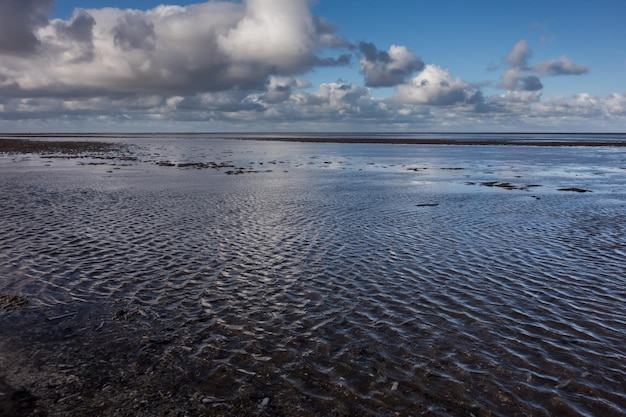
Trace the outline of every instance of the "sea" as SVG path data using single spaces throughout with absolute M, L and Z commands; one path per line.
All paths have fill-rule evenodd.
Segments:
M 128 405 L 129 391 L 141 396 L 134 415 L 158 402 L 184 415 L 579 416 L 626 416 L 626 145 L 626 134 L 464 133 L 335 133 L 155 134 L 57 134 L 17 135 L 28 140 L 112 142 L 120 147 L 104 152 L 0 153 L 0 295 L 21 297 L 23 305 L 0 309 L 0 358 L 4 358 L 6 379 L 19 381 L 39 399 L 62 388 L 67 396 L 46 402 L 49 415 L 76 415 L 94 409 L 105 415 Z

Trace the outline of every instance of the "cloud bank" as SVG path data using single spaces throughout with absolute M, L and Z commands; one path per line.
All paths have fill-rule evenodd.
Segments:
M 406 46 L 395 44 L 385 49 L 369 42 L 354 43 L 338 35 L 338 28 L 331 22 L 312 13 L 309 0 L 277 0 L 211 1 L 183 7 L 164 5 L 146 11 L 116 8 L 76 9 L 70 19 L 49 19 L 54 0 L 0 0 L 0 130 L 56 129 L 70 131 L 81 123 L 93 130 L 111 128 L 128 129 L 203 129 L 298 129 L 305 127 L 327 130 L 339 128 L 414 129 L 439 129 L 442 125 L 463 130 L 475 124 L 504 127 L 548 124 L 591 117 L 595 120 L 626 120 L 626 99 L 622 93 L 600 98 L 582 94 L 571 97 L 543 97 L 544 78 L 588 74 L 590 67 L 573 62 L 566 55 L 532 64 L 533 53 L 526 39 L 516 42 L 502 61 L 504 69 L 498 81 L 464 80 L 449 69 L 427 62 Z M 339 80 L 313 85 L 305 78 L 320 68 L 335 67 L 349 70 L 357 66 L 363 84 Z M 387 98 L 378 96 L 380 90 L 391 91 Z
M 346 63 L 346 56 L 322 59 L 317 52 L 340 43 L 340 39 L 332 34 L 332 28 L 312 16 L 306 0 L 249 0 L 245 3 L 209 2 L 184 7 L 160 6 L 149 11 L 125 10 L 111 8 L 95 10 L 77 9 L 70 21 L 55 20 L 48 23 L 41 13 L 51 1 L 29 0 L 23 3 L 5 0 L 10 6 L 3 19 L 14 23 L 1 26 L 6 34 L 1 39 L 16 39 L 9 45 L 1 44 L 2 51 L 20 55 L 32 54 L 9 65 L 0 64 L 0 74 L 6 80 L 0 88 L 0 92 L 10 89 L 11 93 L 32 96 L 64 93 L 77 95 L 186 92 L 195 91 L 214 91 L 262 86 L 270 76 L 302 74 L 316 66 Z

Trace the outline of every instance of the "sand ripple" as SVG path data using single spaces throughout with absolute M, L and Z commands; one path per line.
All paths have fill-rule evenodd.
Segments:
M 205 373 L 218 386 L 279 385 L 312 410 L 319 404 L 331 404 L 335 412 L 374 413 L 427 411 L 436 415 L 626 415 L 626 352 L 623 338 L 626 330 L 625 215 L 623 204 L 598 204 L 592 195 L 548 193 L 538 201 L 511 192 L 441 193 L 405 186 L 391 187 L 373 174 L 290 174 L 276 173 L 263 176 L 228 177 L 207 171 L 191 190 L 171 186 L 107 190 L 76 188 L 59 191 L 15 183 L 0 187 L 2 204 L 0 254 L 1 275 L 9 278 L 2 292 L 29 295 L 34 306 L 52 306 L 92 300 L 121 300 L 151 316 L 190 347 L 189 354 L 207 363 Z M 211 185 L 218 179 L 229 186 Z

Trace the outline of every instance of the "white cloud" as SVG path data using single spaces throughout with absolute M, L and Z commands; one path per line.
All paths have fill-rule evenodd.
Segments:
M 518 40 L 504 60 L 510 68 L 502 75 L 499 87 L 511 91 L 538 91 L 542 89 L 543 85 L 538 77 L 534 75 L 527 75 L 531 69 L 527 61 L 533 56 L 526 40 Z
M 450 105 L 465 101 L 472 95 L 469 84 L 464 81 L 460 78 L 451 76 L 448 70 L 439 67 L 435 65 L 430 64 L 425 66 L 422 72 L 415 77 L 408 83 L 397 86 L 393 100 L 396 102 L 407 104 Z
M 594 96 L 586 93 L 581 93 L 571 97 L 555 96 L 548 98 L 537 105 L 536 109 L 543 114 L 548 115 L 557 115 L 561 117 L 575 118 L 578 117 L 612 117 L 617 116 L 622 117 L 626 117 L 626 94 L 611 94 L 605 97 Z
M 613 93 L 606 98 L 604 108 L 606 113 L 610 115 L 615 115 L 626 116 L 626 93 L 621 94 Z
M 318 47 L 316 28 L 308 8 L 306 0 L 247 0 L 245 8 L 245 16 L 226 32 L 218 36 L 217 43 L 220 51 L 237 63 L 255 63 L 276 68 L 279 73 L 293 73 L 301 70 L 309 64 L 314 52 Z
M 33 47 L 31 39 L 0 49 L 0 53 L 22 49 L 24 53 L 21 59 L 0 60 L 0 78 L 4 86 L 10 86 L 13 94 L 31 95 L 82 95 L 160 93 L 183 93 L 193 91 L 217 91 L 235 88 L 262 87 L 271 75 L 292 75 L 302 73 L 318 65 L 347 64 L 346 57 L 320 59 L 317 55 L 328 43 L 339 44 L 339 38 L 331 33 L 332 27 L 311 15 L 307 0 L 248 0 L 244 3 L 215 1 L 187 6 L 160 6 L 149 11 L 110 9 L 77 10 L 70 21 L 57 20 L 30 25 L 27 31 L 37 42 L 38 54 L 25 55 Z M 32 7 L 8 9 L 16 15 L 27 14 L 38 17 L 39 9 L 33 0 L 28 0 Z
M 357 123 L 364 123 L 370 120 L 380 120 L 394 117 L 394 111 L 385 103 L 373 97 L 369 89 L 358 85 L 339 81 L 331 83 L 322 83 L 315 92 L 301 91 L 294 91 L 287 100 L 267 104 L 263 116 L 263 122 L 273 121 L 272 122 L 318 121 L 317 128 L 325 126 L 329 129 L 338 122 Z
M 589 72 L 588 66 L 573 63 L 567 56 L 562 56 L 557 59 L 548 60 L 539 62 L 533 67 L 529 67 L 529 61 L 532 56 L 532 52 L 530 49 L 526 40 L 519 40 L 514 46 L 505 59 L 509 69 L 502 75 L 499 87 L 511 91 L 538 91 L 544 88 L 540 78 L 533 73 L 550 76 L 571 75 L 579 75 Z
M 362 107 L 370 106 L 374 100 L 369 89 L 350 83 L 335 82 L 335 83 L 323 83 L 316 92 L 308 94 L 304 92 L 295 98 L 300 104 L 304 103 L 315 106 L 319 106 L 329 110 L 336 111 L 343 113 L 347 112 L 354 113 L 358 113 Z
M 506 108 L 511 109 L 514 107 L 518 107 L 522 105 L 526 107 L 531 104 L 540 102 L 542 92 L 538 90 L 533 91 L 507 91 L 506 93 L 489 97 L 489 103 L 493 104 L 497 104 Z
M 280 76 L 271 76 L 267 84 L 266 91 L 261 97 L 262 101 L 269 103 L 278 103 L 283 102 L 289 99 L 294 89 L 310 88 L 310 83 L 292 77 Z
M 360 68 L 365 77 L 366 86 L 375 87 L 389 87 L 404 83 L 407 77 L 415 72 L 424 69 L 424 64 L 421 59 L 412 52 L 409 48 L 402 46 L 392 45 L 388 51 L 379 51 L 373 44 L 362 42 L 359 45 L 359 50 L 363 56 L 360 61 Z
M 541 126 L 541 120 L 582 125 L 584 121 L 614 120 L 626 127 L 626 95 L 616 93 L 602 98 L 584 93 L 570 97 L 543 97 L 543 84 L 539 77 L 588 73 L 588 66 L 574 63 L 566 56 L 533 64 L 529 43 L 520 39 L 503 59 L 506 66 L 498 84 L 503 92 L 486 98 L 479 88 L 498 85 L 497 80 L 471 83 L 434 64 L 425 65 L 418 55 L 405 46 L 393 45 L 386 52 L 369 43 L 353 44 L 336 34 L 337 28 L 328 21 L 312 15 L 309 0 L 218 0 L 186 6 L 160 6 L 151 10 L 77 9 L 69 20 L 48 20 L 47 13 L 54 0 L 0 0 L 0 131 L 14 126 L 45 126 L 45 122 L 66 126 L 61 130 L 74 130 L 74 121 L 96 131 L 108 122 L 122 130 L 153 129 L 178 123 L 179 129 L 196 128 L 213 128 L 217 122 L 231 123 L 239 129 L 276 128 L 296 129 L 304 122 L 312 129 L 329 130 L 350 125 L 357 129 L 421 126 L 466 126 L 478 123 L 506 128 L 531 123 Z M 348 65 L 354 56 L 360 57 L 358 67 L 365 80 L 365 86 L 347 82 L 320 82 L 315 91 L 302 75 L 318 67 Z M 395 87 L 392 98 L 381 97 L 387 90 L 376 90 L 376 97 L 368 87 Z M 344 48 L 340 56 L 328 48 Z

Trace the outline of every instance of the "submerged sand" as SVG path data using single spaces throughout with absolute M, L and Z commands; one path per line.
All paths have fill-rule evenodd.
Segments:
M 172 210 L 181 194 L 190 205 L 199 194 L 218 193 L 206 178 L 190 197 L 170 188 L 153 200 L 130 193 L 106 197 L 87 189 L 86 195 L 70 190 L 71 196 L 28 194 L 35 206 L 54 201 L 56 211 L 42 220 L 36 216 L 47 210 L 30 207 L 31 215 L 18 220 L 55 233 L 42 239 L 47 258 L 51 264 L 69 257 L 68 276 L 85 268 L 94 286 L 99 279 L 122 291 L 103 302 L 34 303 L 23 293 L 0 293 L 0 407 L 0 416 L 208 416 L 495 415 L 582 415 L 575 407 L 601 415 L 618 415 L 626 406 L 621 390 L 624 373 L 619 337 L 621 293 L 612 288 L 611 271 L 621 268 L 619 222 L 605 206 L 569 229 L 563 211 L 549 220 L 539 215 L 566 198 L 595 198 L 598 193 L 577 187 L 561 187 L 558 198 L 522 194 L 546 188 L 519 178 L 469 182 L 460 167 L 438 167 L 437 173 L 457 173 L 465 190 L 503 193 L 516 203 L 503 198 L 492 206 L 480 199 L 448 198 L 443 193 L 417 194 L 422 200 L 408 199 L 398 215 L 392 194 L 377 194 L 373 182 L 360 192 L 368 196 L 354 204 L 346 184 L 338 184 L 320 206 L 333 214 L 326 218 L 313 209 L 313 194 L 327 188 L 307 186 L 301 207 L 292 193 L 281 194 L 284 183 L 266 189 L 276 194 L 258 193 L 241 205 L 229 190 L 184 212 L 178 229 L 168 230 L 179 211 Z M 132 149 L 118 143 L 1 139 L 0 153 L 118 158 L 133 157 Z M 267 140 L 373 144 L 377 143 L 564 146 L 559 142 L 544 143 L 306 138 L 276 138 Z M 151 278 L 124 294 L 125 285 L 133 286 L 145 273 L 118 267 L 125 262 L 167 273 L 176 289 L 151 288 Z M 162 172 L 190 168 L 232 169 L 228 162 L 151 162 Z M 191 315 L 199 297 L 203 304 L 199 319 L 178 321 L 173 317 Z M 219 231 L 204 230 L 218 210 L 224 209 Z M 133 292 L 155 296 L 158 302 L 130 300 Z M 46 265 L 34 265 L 32 269 L 65 280 L 64 273 L 46 271 Z M 206 284 L 198 284 L 193 267 L 206 271 Z M 223 258 L 212 259 L 209 249 L 223 245 Z M 53 248 L 56 233 L 64 247 Z M 94 216 L 95 222 L 80 223 L 84 216 Z M 426 168 L 413 168 L 417 179 Z M 285 179 L 279 171 L 266 177 Z M 65 234 L 85 235 L 70 241 Z M 585 281 L 579 295 L 576 280 Z M 141 258 L 155 250 L 156 257 Z M 473 244 L 465 245 L 461 233 Z M 73 219 L 69 228 L 62 220 Z

